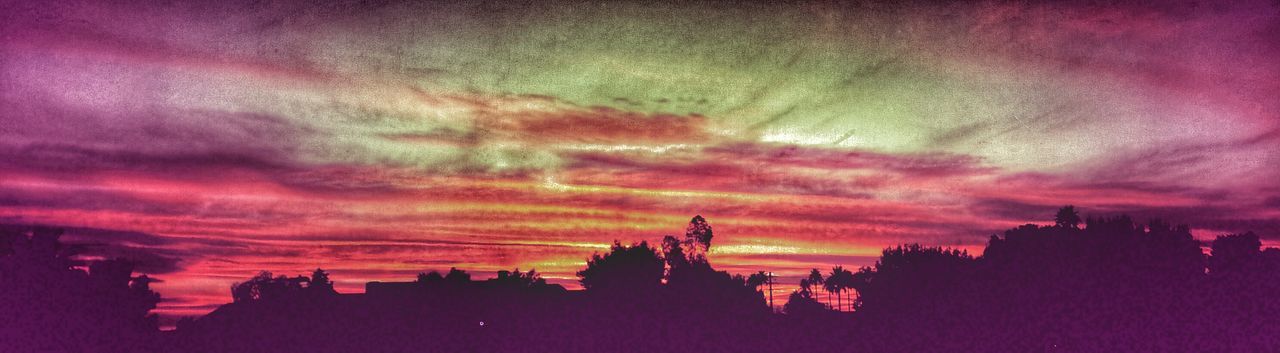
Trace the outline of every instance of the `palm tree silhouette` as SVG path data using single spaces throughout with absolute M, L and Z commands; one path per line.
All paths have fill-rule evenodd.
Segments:
M 830 292 L 836 292 L 837 303 L 836 310 L 842 310 L 842 301 L 841 294 L 843 290 L 843 283 L 839 277 L 844 270 L 842 266 L 835 266 L 824 282 L 824 289 Z
M 849 302 L 849 310 L 852 310 L 852 302 L 848 300 L 844 300 L 844 292 L 849 289 L 853 288 L 853 273 L 842 266 L 835 266 L 825 280 L 823 289 L 836 293 L 837 301 L 837 310 L 841 311 L 845 311 L 845 302 Z
M 825 284 L 825 280 L 819 270 L 815 269 L 811 269 L 811 271 L 807 279 L 809 283 L 815 287 L 820 288 Z M 830 307 L 830 293 L 828 290 L 828 299 L 827 306 Z

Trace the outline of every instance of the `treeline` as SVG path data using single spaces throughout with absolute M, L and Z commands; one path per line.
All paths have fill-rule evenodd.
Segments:
M 1059 211 L 1052 226 L 1025 225 L 991 237 L 981 257 L 951 249 L 910 244 L 885 249 L 876 264 L 857 269 L 812 270 L 790 297 L 781 314 L 772 312 L 761 289 L 773 279 L 762 271 L 745 277 L 715 270 L 706 259 L 713 237 L 712 227 L 701 216 L 692 219 L 683 237 L 667 236 L 659 245 L 615 243 L 608 252 L 593 255 L 577 274 L 584 291 L 569 291 L 548 283 L 535 271 L 501 271 L 493 278 L 476 282 L 463 270 L 423 273 L 414 282 L 371 282 L 363 295 L 338 294 L 323 269 L 306 276 L 286 277 L 263 273 L 231 287 L 232 302 L 201 318 L 182 320 L 174 332 L 157 333 L 150 310 L 158 299 L 145 276 L 131 277 L 125 262 L 77 263 L 50 229 L 8 233 L 0 238 L 0 290 L 7 305 L 4 317 L 23 318 L 27 325 L 5 324 L 0 351 L 338 352 L 507 351 L 585 352 L 620 351 L 740 352 L 755 351 L 1061 351 L 1065 352 L 1162 351 L 1275 351 L 1280 345 L 1280 249 L 1264 248 L 1254 233 L 1224 235 L 1205 245 L 1193 238 L 1188 228 L 1154 220 L 1142 225 L 1125 216 L 1082 219 L 1070 205 Z
M 1250 233 L 1219 236 L 1211 244 L 1207 257 L 1186 226 L 1174 226 L 1157 220 L 1141 226 L 1127 217 L 1093 218 L 1082 221 L 1072 206 L 1061 209 L 1053 226 L 1024 225 L 991 238 L 982 256 L 976 257 L 961 251 L 911 245 L 885 249 L 879 261 L 852 274 L 845 284 L 857 294 L 852 304 L 856 312 L 848 319 L 825 316 L 805 291 L 794 294 L 787 310 L 833 324 L 846 320 L 859 335 L 856 341 L 822 343 L 855 349 L 922 351 L 950 350 L 973 351 L 1274 351 L 1280 346 L 1280 249 L 1262 249 L 1258 235 Z

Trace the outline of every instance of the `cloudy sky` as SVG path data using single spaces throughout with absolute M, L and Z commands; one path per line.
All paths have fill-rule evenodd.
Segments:
M 1068 5 L 1051 2 L 795 2 L 784 5 L 552 2 L 355 2 L 322 6 L 305 1 L 163 2 L 0 2 L 0 223 L 65 225 L 70 241 L 96 244 L 95 255 L 141 258 L 141 271 L 159 277 L 165 317 L 200 314 L 230 300 L 229 285 L 263 270 L 292 275 L 324 266 L 344 291 L 359 292 L 369 280 L 408 280 L 421 271 L 465 268 L 484 278 L 499 268 L 536 268 L 554 282 L 574 287 L 574 272 L 616 239 L 625 243 L 681 233 L 692 215 L 705 215 L 716 230 L 710 260 L 718 268 L 740 273 L 767 270 L 794 277 L 812 267 L 868 265 L 883 247 L 910 242 L 963 248 L 979 253 L 989 235 L 1020 224 L 1049 222 L 1055 208 L 1073 203 L 1087 215 L 1129 214 L 1141 219 L 1159 217 L 1189 224 L 1199 238 L 1254 229 L 1271 244 L 1280 238 L 1280 59 L 1280 4 L 1274 1 L 1192 2 L 1110 2 L 1105 5 Z

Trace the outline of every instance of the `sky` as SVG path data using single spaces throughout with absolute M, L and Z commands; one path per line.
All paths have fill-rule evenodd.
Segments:
M 1252 229 L 1268 244 L 1280 243 L 1280 59 L 1280 3 L 1274 1 L 1061 3 L 1042 1 L 789 2 L 784 4 L 709 2 L 374 1 L 316 4 L 306 1 L 144 2 L 2 1 L 0 15 L 0 223 L 58 225 L 68 229 L 65 241 L 91 244 L 89 258 L 126 257 L 139 261 L 138 271 L 157 277 L 164 319 L 203 314 L 230 300 L 229 287 L 263 270 L 292 276 L 326 268 L 342 292 L 361 292 L 366 281 L 411 280 L 419 272 L 459 267 L 483 279 L 499 269 L 535 269 L 553 282 L 577 289 L 575 272 L 616 240 L 626 244 L 681 233 L 693 215 L 705 216 L 715 231 L 709 259 L 716 268 L 736 273 L 773 271 L 789 285 L 810 268 L 869 266 L 884 247 L 906 243 L 962 248 L 979 255 L 989 236 L 1023 223 L 1049 223 L 1057 207 L 1073 204 L 1087 216 L 1126 215 L 1186 222 L 1200 239 Z

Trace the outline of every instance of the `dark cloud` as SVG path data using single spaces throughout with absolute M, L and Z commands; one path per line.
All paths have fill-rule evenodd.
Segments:
M 300 139 L 315 134 L 314 130 L 273 115 L 203 111 L 161 110 L 138 112 L 84 111 L 60 107 L 56 103 L 38 99 L 23 101 L 3 99 L 13 105 L 4 128 L 0 129 L 0 168 L 26 172 L 82 173 L 98 171 L 136 171 L 181 178 L 200 178 L 214 171 L 241 170 L 275 172 L 289 168 L 297 163 Z
M 1262 206 L 1275 209 L 1280 209 L 1280 196 L 1272 196 L 1263 201 Z
M 189 213 L 193 209 L 177 204 L 168 204 L 151 200 L 140 199 L 131 194 L 117 191 L 93 190 L 61 190 L 50 188 L 29 188 L 0 186 L 0 206 L 14 208 L 58 210 L 113 211 L 119 211 L 144 214 L 176 216 Z
M 300 192 L 324 195 L 371 197 L 391 195 L 408 192 L 408 188 L 401 183 L 412 179 L 405 174 L 413 174 L 409 171 L 384 168 L 363 167 L 352 165 L 329 165 L 309 168 L 301 168 L 282 172 L 272 175 L 273 180 L 281 185 Z
M 1127 185 L 1127 187 L 1180 189 L 1185 192 L 1197 189 L 1197 184 L 1229 178 L 1231 183 L 1241 187 L 1269 187 L 1279 185 L 1280 169 L 1266 167 L 1280 162 L 1280 153 L 1275 152 L 1274 145 L 1280 138 L 1280 127 L 1246 138 L 1210 143 L 1190 143 L 1154 146 L 1127 153 L 1117 152 L 1104 159 L 1080 164 L 1079 178 L 1096 184 Z M 1223 160 L 1241 163 L 1228 164 Z
M 90 258 L 125 259 L 135 264 L 135 272 L 151 275 L 162 275 L 181 271 L 184 257 L 197 257 L 199 256 L 183 250 L 175 250 L 168 247 L 175 244 L 173 239 L 153 234 L 131 231 L 76 227 L 62 227 L 50 225 L 0 224 L 0 229 L 24 232 L 34 227 L 50 227 L 64 230 L 61 240 L 64 244 L 79 247 L 82 251 L 77 255 Z
M 68 144 L 32 144 L 17 150 L 3 151 L 7 166 L 13 170 L 30 171 L 34 169 L 53 172 L 80 173 L 99 171 L 140 171 L 179 176 L 222 169 L 280 170 L 284 167 L 273 157 L 266 157 L 259 153 L 250 152 L 244 153 L 213 151 L 204 153 L 196 152 L 146 152 L 122 150 L 104 150 Z
M 126 259 L 135 265 L 135 272 L 151 275 L 162 275 L 177 272 L 183 269 L 182 262 L 183 260 L 177 257 L 162 255 L 155 249 L 99 243 L 95 244 L 84 244 L 87 250 L 85 255 L 100 256 L 104 258 L 121 258 Z
M 1051 219 L 1054 211 L 1058 208 L 1065 205 L 1041 205 L 1028 203 L 1015 200 L 996 198 L 980 198 L 971 201 L 969 206 L 974 214 L 983 215 L 992 219 L 1005 220 L 1034 223 L 1038 223 L 1042 221 Z

